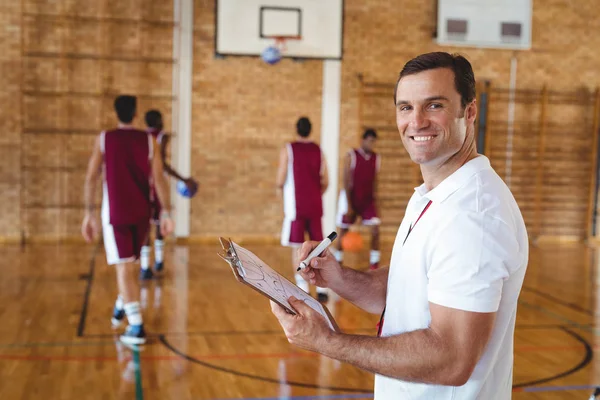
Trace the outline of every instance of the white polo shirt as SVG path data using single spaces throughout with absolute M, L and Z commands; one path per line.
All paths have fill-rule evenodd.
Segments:
M 467 163 L 429 192 L 424 185 L 417 188 L 410 200 L 394 244 L 389 273 L 385 315 L 382 336 L 390 336 L 429 327 L 431 319 L 429 303 L 472 312 L 497 312 L 491 338 L 469 381 L 464 386 L 454 387 L 406 382 L 377 375 L 375 381 L 375 400 L 415 399 L 424 400 L 472 400 L 476 399 L 497 400 L 511 399 L 512 390 L 513 340 L 518 298 L 522 286 L 528 259 L 528 236 L 520 210 L 509 189 L 493 169 L 485 156 L 479 156 Z M 403 244 L 411 225 L 426 206 L 429 200 L 433 201 Z

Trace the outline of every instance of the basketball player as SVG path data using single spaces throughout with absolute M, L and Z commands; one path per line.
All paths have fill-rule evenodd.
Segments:
M 328 175 L 325 160 L 320 147 L 309 139 L 312 127 L 310 120 L 302 116 L 297 122 L 297 141 L 286 144 L 280 153 L 280 161 L 277 176 L 277 190 L 279 194 L 283 193 L 284 211 L 284 219 L 281 237 L 282 246 L 292 247 L 292 264 L 295 272 L 300 262 L 297 255 L 297 251 L 304 241 L 305 233 L 309 234 L 310 240 L 323 241 L 322 223 L 321 219 L 323 215 L 322 196 L 328 185 Z M 309 284 L 301 275 L 296 273 L 295 277 L 297 286 L 309 293 Z M 318 298 L 324 302 L 327 298 L 327 289 L 317 288 Z
M 94 240 L 98 233 L 98 224 L 94 211 L 94 200 L 97 181 L 103 171 L 102 224 L 107 263 L 115 266 L 119 295 L 115 303 L 112 321 L 114 326 L 118 326 L 126 315 L 129 324 L 124 334 L 120 338 L 125 344 L 144 344 L 146 339 L 139 302 L 139 291 L 133 273 L 134 263 L 138 260 L 142 246 L 148 236 L 150 215 L 150 180 L 153 179 L 158 196 L 165 207 L 161 214 L 161 231 L 164 236 L 173 231 L 173 223 L 169 214 L 170 200 L 166 182 L 163 172 L 163 165 L 156 142 L 147 132 L 136 129 L 131 125 L 136 113 L 136 96 L 118 96 L 114 103 L 119 123 L 116 129 L 102 132 L 96 140 L 87 170 L 84 192 L 86 211 L 82 226 L 83 237 L 89 242 Z
M 149 110 L 145 115 L 145 120 L 147 127 L 147 132 L 151 134 L 158 144 L 160 148 L 160 155 L 164 168 L 164 172 L 175 179 L 185 182 L 189 190 L 195 192 L 198 185 L 192 178 L 184 178 L 170 166 L 167 160 L 167 144 L 169 140 L 169 135 L 163 131 L 163 123 L 162 114 L 157 110 Z M 152 215 L 151 219 L 152 224 L 156 226 L 156 231 L 154 244 L 155 256 L 154 271 L 161 272 L 164 267 L 164 261 L 163 250 L 164 244 L 163 237 L 160 230 L 160 224 L 161 204 L 156 193 L 155 186 L 151 185 Z M 141 262 L 140 279 L 145 280 L 153 279 L 153 271 L 149 268 L 150 262 L 150 234 L 141 252 Z
M 337 244 L 337 250 L 335 254 L 337 261 L 341 263 L 343 261 L 342 240 L 351 225 L 355 223 L 359 215 L 364 226 L 371 226 L 371 235 L 370 269 L 377 269 L 380 261 L 379 240 L 379 231 L 380 219 L 378 219 L 375 194 L 377 174 L 380 168 L 381 157 L 373 151 L 377 136 L 376 132 L 372 129 L 367 129 L 363 135 L 361 145 L 358 149 L 352 149 L 346 156 L 343 178 L 344 188 L 340 193 L 338 204 L 338 213 L 336 221 L 337 225 L 340 230 L 340 239 Z

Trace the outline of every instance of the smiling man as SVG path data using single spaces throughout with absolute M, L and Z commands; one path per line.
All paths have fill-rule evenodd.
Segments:
M 375 396 L 377 400 L 408 399 L 507 399 L 511 397 L 514 331 L 518 297 L 522 286 L 528 259 L 528 237 L 520 210 L 509 189 L 491 167 L 488 159 L 476 152 L 474 123 L 477 115 L 475 96 L 475 80 L 471 65 L 464 57 L 438 52 L 420 55 L 406 64 L 400 74 L 394 95 L 397 125 L 404 146 L 414 163 L 419 163 L 424 182 L 411 197 L 394 244 L 390 267 L 364 272 L 342 267 L 327 250 L 302 273 L 313 284 L 329 288 L 366 311 L 381 315 L 378 337 L 351 335 L 331 331 L 323 319 L 302 302 L 289 299 L 299 314 L 291 316 L 274 303 L 272 308 L 291 343 L 376 373 Z M 318 243 L 306 242 L 300 250 L 300 259 L 306 256 Z

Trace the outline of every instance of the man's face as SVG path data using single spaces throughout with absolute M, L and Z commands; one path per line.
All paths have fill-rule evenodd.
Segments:
M 460 96 L 455 87 L 453 70 L 446 68 L 438 68 L 403 77 L 398 84 L 396 98 L 396 122 L 403 144 L 414 163 L 425 165 L 442 165 L 451 157 L 460 151 L 468 135 L 474 135 L 473 129 L 468 129 L 475 120 L 476 112 L 475 101 L 469 103 L 463 111 Z
M 376 142 L 376 138 L 374 137 L 370 136 L 362 140 L 362 142 L 361 146 L 364 151 L 368 153 L 373 152 Z

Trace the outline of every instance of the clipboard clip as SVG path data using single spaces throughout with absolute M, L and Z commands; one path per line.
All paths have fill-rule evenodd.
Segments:
M 217 254 L 223 259 L 230 264 L 236 278 L 242 277 L 246 277 L 245 272 L 235 248 L 231 239 L 227 239 L 220 237 L 219 239 L 222 249 L 224 252 L 223 254 L 218 252 Z

